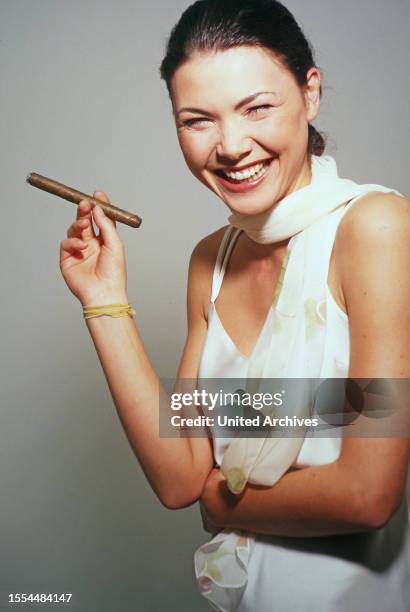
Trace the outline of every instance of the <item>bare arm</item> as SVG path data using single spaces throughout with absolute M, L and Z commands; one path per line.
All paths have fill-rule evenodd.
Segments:
M 344 438 L 339 459 L 330 464 L 290 471 L 271 489 L 248 486 L 239 501 L 228 491 L 223 476 L 215 469 L 207 482 L 202 499 L 204 522 L 218 528 L 227 527 L 274 535 L 311 537 L 356 532 L 380 527 L 389 519 L 398 507 L 404 492 L 410 452 L 409 437 L 392 438 Z M 410 202 L 395 195 L 371 195 L 351 208 L 343 220 L 335 248 L 349 317 L 350 343 L 350 364 L 348 376 L 352 378 L 373 377 L 410 378 L 410 277 L 408 273 L 410 258 L 409 234 L 410 226 Z
M 95 317 L 87 320 L 87 325 L 96 349 L 120 419 L 129 441 L 152 487 L 164 505 L 170 508 L 179 508 L 189 505 L 198 499 L 213 465 L 213 459 L 211 441 L 207 438 L 167 438 L 159 436 L 159 400 L 161 394 L 161 404 L 168 407 L 171 415 L 170 401 L 148 356 L 134 321 L 130 318 Z M 188 323 L 188 334 L 178 372 L 178 378 L 197 378 L 199 361 L 207 327 L 205 304 L 209 300 L 210 282 L 216 244 L 214 234 L 208 239 L 201 241 L 194 250 L 190 260 L 187 297 Z M 125 295 L 122 301 L 128 302 Z M 117 295 L 114 302 L 119 300 Z

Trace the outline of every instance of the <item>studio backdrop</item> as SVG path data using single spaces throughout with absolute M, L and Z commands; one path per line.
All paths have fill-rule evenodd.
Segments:
M 147 483 L 120 424 L 77 299 L 68 290 L 59 271 L 59 246 L 75 216 L 75 205 L 30 187 L 24 180 L 29 172 L 38 172 L 89 193 L 103 189 L 114 203 L 143 217 L 141 229 L 117 225 L 126 247 L 129 298 L 137 312 L 136 321 L 151 359 L 160 377 L 175 377 L 186 334 L 186 283 L 189 257 L 198 240 L 227 223 L 228 208 L 190 174 L 180 151 L 165 84 L 158 76 L 168 34 L 189 2 L 180 0 L 0 0 L 1 142 L 1 279 L 2 301 L 1 331 L 0 522 L 0 590 L 4 592 L 74 592 L 79 612 L 194 612 L 207 609 L 195 590 L 192 554 L 206 538 L 197 505 L 175 512 L 162 507 Z M 340 175 L 361 182 L 389 185 L 408 196 L 410 147 L 408 111 L 410 105 L 409 42 L 410 5 L 406 0 L 286 1 L 313 45 L 324 82 L 321 113 L 314 125 L 327 135 L 327 152 L 336 158 Z

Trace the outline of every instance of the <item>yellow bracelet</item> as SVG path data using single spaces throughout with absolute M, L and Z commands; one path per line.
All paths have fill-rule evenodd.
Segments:
M 132 307 L 130 304 L 110 304 L 106 305 L 101 305 L 83 306 L 83 313 L 84 319 L 106 315 L 113 317 L 133 316 L 136 315 L 136 311 Z

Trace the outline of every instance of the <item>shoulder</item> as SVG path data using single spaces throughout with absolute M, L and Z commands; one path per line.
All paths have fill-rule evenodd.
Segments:
M 191 297 L 199 302 L 205 318 L 207 315 L 207 309 L 211 294 L 213 273 L 220 245 L 226 230 L 228 226 L 225 226 L 201 239 L 196 245 L 192 251 L 189 264 L 188 285 L 188 299 Z
M 368 240 L 381 239 L 384 233 L 387 237 L 398 234 L 399 238 L 410 222 L 410 199 L 393 193 L 371 192 L 359 198 L 347 211 L 340 222 L 337 234 L 337 241 L 340 246 L 350 246 L 357 245 Z
M 410 276 L 408 272 L 410 257 L 410 200 L 391 193 L 371 193 L 357 200 L 345 214 L 339 225 L 340 231 L 336 237 L 338 274 L 349 321 L 350 351 L 350 377 L 407 377 L 409 372 L 410 346 Z
M 382 296 L 388 295 L 398 303 L 404 304 L 405 293 L 408 282 L 408 269 L 410 257 L 410 199 L 391 193 L 372 192 L 358 199 L 344 215 L 339 225 L 335 241 L 335 258 L 337 273 L 349 316 L 362 311 L 367 317 L 371 299 L 373 306 L 382 302 Z
M 191 255 L 191 262 L 197 263 L 201 262 L 206 265 L 212 264 L 212 268 L 215 262 L 221 242 L 228 226 L 225 226 L 206 236 L 199 241 L 194 248 Z
M 402 251 L 404 256 L 409 244 L 410 218 L 410 199 L 393 193 L 371 192 L 358 199 L 347 211 L 341 219 L 335 238 L 335 254 L 338 272 L 342 281 L 342 276 L 347 276 L 352 267 L 357 266 L 362 262 L 365 266 L 371 257 L 382 252 L 387 258 L 387 250 Z
M 195 276 L 200 275 L 212 275 L 221 242 L 228 226 L 224 226 L 211 234 L 207 235 L 198 242 L 194 248 L 191 254 L 189 268 L 190 266 L 190 274 Z

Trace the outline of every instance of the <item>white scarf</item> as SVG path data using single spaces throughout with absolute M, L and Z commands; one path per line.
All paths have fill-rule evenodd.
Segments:
M 254 381 L 246 387 L 248 392 L 261 391 L 264 378 L 301 378 L 292 406 L 294 416 L 310 416 L 313 393 L 309 380 L 320 379 L 326 329 L 326 320 L 317 321 L 318 308 L 325 303 L 328 265 L 321 253 L 321 245 L 332 213 L 354 198 L 371 191 L 400 193 L 384 186 L 368 184 L 362 185 L 339 177 L 334 159 L 329 156 L 312 156 L 312 180 L 310 184 L 290 194 L 275 204 L 269 211 L 253 216 L 234 214 L 229 217 L 230 225 L 243 230 L 253 240 L 261 244 L 270 244 L 290 238 L 286 259 L 287 263 L 282 286 L 274 307 L 272 333 L 267 351 L 252 355 L 247 376 Z M 247 583 L 248 566 L 255 538 L 251 533 L 223 530 L 209 542 L 201 546 L 195 553 L 195 569 L 199 591 L 210 603 L 213 609 L 219 612 L 233 612 L 238 607 Z M 235 438 L 229 445 L 222 459 L 221 470 L 227 479 L 228 486 L 233 493 L 241 493 L 248 482 L 272 487 L 296 460 L 305 438 L 306 429 L 301 428 L 301 437 Z

